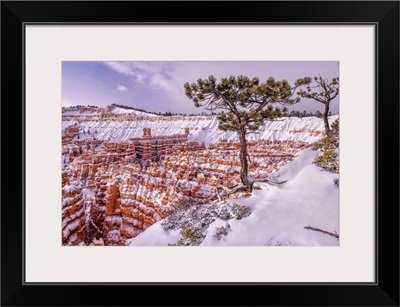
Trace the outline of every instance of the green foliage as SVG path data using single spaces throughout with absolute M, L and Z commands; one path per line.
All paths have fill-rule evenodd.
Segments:
M 176 244 L 168 244 L 168 246 L 185 246 L 200 245 L 207 234 L 208 229 L 211 223 L 212 223 L 218 219 L 226 220 L 235 219 L 239 220 L 251 214 L 250 209 L 244 205 L 240 205 L 235 203 L 231 204 L 225 201 L 224 201 L 210 205 L 183 204 L 178 206 L 175 211 L 165 218 L 161 224 L 164 230 L 168 231 L 169 230 L 179 229 L 181 237 L 179 239 Z
M 324 169 L 335 173 L 339 173 L 339 157 L 338 150 L 339 144 L 337 136 L 326 136 L 318 142 L 314 143 L 312 149 L 320 152 L 320 154 L 316 156 L 313 162 Z
M 222 237 L 223 236 L 227 236 L 228 233 L 226 228 L 223 226 L 219 227 L 214 228 L 216 229 L 216 230 L 215 234 L 216 238 L 220 241 Z
M 187 218 L 188 219 L 192 218 L 196 218 L 195 206 L 196 205 L 184 202 L 174 207 L 174 211 L 165 218 L 164 219 L 161 224 L 164 230 L 167 230 L 165 231 L 176 229 L 176 225 L 182 222 L 183 218 Z
M 205 232 L 204 234 L 203 229 L 194 223 L 188 223 L 188 224 L 181 227 L 180 233 L 182 237 L 178 240 L 177 245 L 179 246 L 194 245 L 198 245 L 203 241 L 205 237 Z
M 339 91 L 339 77 L 334 78 L 330 81 L 323 78 L 319 75 L 318 77 L 314 77 L 314 80 L 317 86 L 311 86 L 312 81 L 313 82 L 312 78 L 308 77 L 301 79 L 296 80 L 295 84 L 298 86 L 305 86 L 296 93 L 301 97 L 304 98 L 312 99 L 324 104 L 328 103 L 332 100 L 338 95 Z
M 243 218 L 248 216 L 250 213 L 250 208 L 246 206 L 235 203 L 232 206 L 232 210 L 233 212 L 232 217 L 233 217 L 239 220 Z
M 331 125 L 332 133 L 337 136 L 339 135 L 339 118 L 337 118 Z
M 339 173 L 339 156 L 338 152 L 339 148 L 339 117 L 332 123 L 331 128 L 332 128 L 330 136 L 327 136 L 320 140 L 320 141 L 313 144 L 313 150 L 319 151 L 321 154 L 316 157 L 313 162 L 317 165 L 327 170 L 335 173 Z
M 299 102 L 300 98 L 291 98 L 295 91 L 286 80 L 278 81 L 271 77 L 262 83 L 257 77 L 251 79 L 242 75 L 223 78 L 218 83 L 216 78 L 212 75 L 205 79 L 198 79 L 196 83 L 185 83 L 184 86 L 186 96 L 193 101 L 197 108 L 201 106 L 210 111 L 220 110 L 223 112 L 218 115 L 219 123 L 219 129 L 226 131 L 239 131 L 243 126 L 246 131 L 256 132 L 266 119 L 274 119 L 283 115 L 286 110 L 271 105 L 277 103 L 290 105 Z
M 113 103 L 110 105 L 125 109 L 130 110 L 135 110 L 140 112 L 152 114 L 162 116 L 195 116 L 194 114 L 186 115 L 188 114 L 181 113 L 163 112 L 158 112 L 150 111 L 143 109 L 124 105 Z M 97 106 L 96 108 L 98 108 Z
M 297 117 L 301 118 L 306 117 L 312 117 L 323 118 L 323 114 L 318 110 L 314 112 L 308 111 L 310 112 L 305 111 L 305 110 L 302 112 L 296 110 L 292 110 L 289 112 L 284 113 L 284 116 L 291 117 Z M 332 116 L 332 112 L 329 112 L 328 115 L 331 116 Z
M 233 131 L 238 132 L 240 139 L 240 148 L 241 166 L 240 177 L 243 185 L 250 191 L 251 185 L 248 179 L 248 159 L 246 139 L 246 134 L 257 132 L 267 119 L 274 119 L 283 115 L 288 110 L 277 107 L 272 107 L 277 103 L 284 105 L 290 105 L 300 101 L 299 97 L 291 98 L 295 93 L 295 88 L 291 87 L 287 80 L 278 81 L 270 76 L 265 82 L 261 82 L 257 77 L 251 78 L 241 75 L 222 78 L 219 83 L 214 76 L 210 75 L 207 79 L 198 79 L 197 82 L 184 84 L 185 93 L 187 97 L 193 101 L 196 107 L 202 107 L 212 112 L 218 110 L 222 112 L 217 116 L 219 122 L 218 128 L 223 131 Z
M 314 77 L 314 80 L 317 86 L 311 86 L 312 80 L 309 76 L 302 79 L 299 79 L 294 83 L 302 88 L 296 93 L 302 98 L 312 99 L 320 103 L 324 104 L 324 110 L 323 117 L 326 135 L 330 136 L 330 131 L 328 119 L 330 102 L 339 95 L 339 77 L 334 78 L 330 81 L 323 78 L 319 75 L 318 77 Z

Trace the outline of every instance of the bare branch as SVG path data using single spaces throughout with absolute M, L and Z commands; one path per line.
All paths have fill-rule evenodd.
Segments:
M 304 227 L 304 229 L 311 230 L 323 233 L 336 238 L 339 239 L 339 235 L 335 232 L 336 233 L 332 233 L 318 228 L 310 227 L 312 226 L 308 226 Z
M 276 181 L 266 178 L 264 179 L 256 179 L 255 178 L 254 183 L 259 182 L 267 183 L 278 184 L 282 184 L 287 182 L 287 180 L 281 181 Z

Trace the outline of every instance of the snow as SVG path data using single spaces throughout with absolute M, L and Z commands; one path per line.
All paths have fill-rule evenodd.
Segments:
M 336 174 L 323 170 L 311 163 L 317 152 L 310 149 L 301 150 L 292 162 L 285 165 L 276 172 L 273 179 L 277 181 L 289 180 L 285 184 L 255 183 L 261 190 L 255 189 L 249 198 L 228 199 L 229 204 L 236 203 L 250 208 L 252 214 L 240 220 L 234 219 L 224 220 L 218 217 L 210 224 L 201 245 L 206 246 L 337 246 L 340 242 L 335 238 L 324 233 L 303 229 L 308 226 L 339 234 L 339 191 L 335 181 L 340 177 Z M 188 141 L 203 142 L 207 145 L 223 140 L 238 142 L 237 132 L 221 132 L 218 128 L 218 120 L 216 116 L 198 116 L 188 117 L 180 116 L 166 117 L 113 106 L 111 113 L 115 114 L 113 119 L 99 120 L 100 112 L 70 110 L 63 112 L 62 128 L 65 133 L 69 127 L 79 126 L 79 141 L 95 138 L 107 142 L 119 142 L 143 136 L 143 128 L 150 128 L 152 136 L 176 135 L 185 133 L 185 129 L 189 128 Z M 323 119 L 314 117 L 298 118 L 292 117 L 268 121 L 259 129 L 258 133 L 247 135 L 248 142 L 262 140 L 287 140 L 311 143 L 320 139 L 324 130 Z M 128 245 L 135 246 L 147 245 L 156 246 L 164 246 L 177 243 L 181 236 L 179 229 L 164 230 L 160 216 L 156 213 L 153 218 L 158 221 L 134 238 L 127 241 Z M 166 193 L 176 194 L 173 187 L 165 193 L 149 192 L 143 187 L 139 187 L 136 195 L 147 199 L 151 199 L 161 206 L 161 200 Z M 63 206 L 79 199 L 80 195 L 73 195 L 83 187 L 72 184 L 62 188 L 66 196 L 63 200 Z M 64 222 L 64 235 L 68 235 L 78 227 L 78 217 L 83 214 L 84 205 L 80 210 Z M 95 194 L 89 189 L 82 189 L 82 201 L 89 205 Z M 200 191 L 208 197 L 213 193 L 209 186 L 200 184 Z M 223 226 L 228 234 L 217 239 L 215 230 Z M 191 182 L 180 180 L 179 185 L 198 186 L 194 178 Z M 140 210 L 149 213 L 155 212 L 154 208 L 149 208 L 139 203 Z M 137 201 L 123 198 L 122 203 L 126 205 L 138 205 Z M 135 236 L 139 230 L 129 227 L 128 232 Z M 121 222 L 119 217 L 108 217 L 108 221 Z M 118 232 L 109 232 L 109 237 L 118 238 Z M 238 168 L 222 164 L 218 169 Z M 331 116 L 329 120 L 331 124 L 339 116 Z M 198 167 L 205 168 L 212 167 L 206 163 Z M 145 182 L 149 175 L 140 175 Z M 137 115 L 138 119 L 123 115 Z M 129 220 L 133 225 L 137 224 L 137 220 Z M 157 184 L 153 179 L 148 184 Z M 68 159 L 66 153 L 61 159 Z M 264 163 L 276 158 L 270 157 Z M 258 159 L 255 152 L 254 159 Z M 215 176 L 220 176 L 216 171 Z
M 62 188 L 65 193 L 70 194 L 76 192 L 78 192 L 81 187 L 78 184 L 74 183 L 70 185 L 66 185 Z
M 62 224 L 62 228 L 64 228 L 69 222 L 75 220 L 75 221 L 73 222 L 78 223 L 80 221 L 79 217 L 80 217 L 84 214 L 85 210 L 84 206 L 82 206 L 82 208 L 74 214 L 70 215 L 64 219 L 63 218 Z M 68 227 L 71 229 L 75 229 L 77 227 L 72 226 Z M 64 209 L 63 212 L 65 211 Z
M 148 228 L 143 232 L 136 237 L 132 239 L 126 241 L 127 245 L 132 246 L 165 246 L 169 244 L 174 244 L 179 240 L 180 234 L 179 230 L 174 230 L 164 231 L 161 225 L 161 222 L 157 222 Z
M 110 223 L 114 223 L 121 224 L 121 220 L 122 220 L 121 216 L 108 216 L 108 215 L 105 217 L 105 221 Z
M 95 195 L 94 196 L 94 191 L 90 190 L 92 189 L 85 188 L 83 189 L 82 190 L 82 198 L 85 200 L 89 200 L 93 199 Z
M 65 111 L 61 114 L 65 115 L 70 116 L 75 116 L 80 115 L 79 110 L 68 110 L 66 111 Z
M 143 112 L 131 109 L 126 109 L 114 106 L 112 111 L 110 111 L 114 114 L 133 114 L 139 116 L 153 117 L 157 117 L 159 115 L 157 115 L 150 113 Z
M 81 219 L 79 218 L 75 218 L 75 215 L 74 217 L 75 219 L 73 220 L 70 217 L 67 221 L 63 221 L 63 230 L 62 231 L 63 237 L 67 238 L 70 234 L 76 230 L 81 224 Z M 70 237 L 70 241 L 74 241 L 74 239 Z M 72 220 L 69 224 L 68 222 Z M 65 224 L 66 224 L 68 225 L 65 226 Z M 83 214 L 82 212 L 81 214 Z M 65 227 L 64 229 L 64 225 Z
M 247 206 L 251 209 L 251 214 L 247 217 L 240 220 L 233 219 L 226 221 L 219 219 L 210 224 L 207 234 L 201 245 L 206 246 L 336 246 L 340 244 L 336 238 L 319 232 L 303 229 L 308 226 L 339 234 L 339 195 L 338 188 L 334 182 L 338 175 L 321 169 L 311 162 L 317 153 L 309 148 L 301 151 L 294 161 L 284 166 L 275 173 L 274 179 L 278 181 L 289 180 L 281 185 L 274 185 L 266 183 L 256 183 L 262 190 L 254 190 L 249 198 L 230 199 L 229 202 Z M 149 245 L 154 246 L 165 246 L 169 244 L 175 244 L 180 238 L 179 230 L 164 231 L 160 221 L 151 226 L 144 232 L 127 242 L 131 246 Z M 215 227 L 224 226 L 227 230 L 227 236 L 222 236 L 219 241 L 215 235 Z
M 238 142 L 238 136 L 236 132 L 229 131 L 225 132 L 218 129 L 218 120 L 216 116 L 172 117 L 159 117 L 155 118 L 119 121 L 95 120 L 90 120 L 79 122 L 80 130 L 90 131 L 90 133 L 80 133 L 80 140 L 90 139 L 94 137 L 107 142 L 119 142 L 143 136 L 143 128 L 151 128 L 151 136 L 161 136 L 179 134 L 185 133 L 185 128 L 189 128 L 189 132 L 188 141 L 206 142 L 205 144 L 215 143 L 223 139 Z M 261 139 L 278 140 L 289 140 L 309 142 L 315 142 L 322 136 L 311 133 L 314 131 L 324 131 L 323 119 L 314 117 L 298 118 L 292 117 L 290 118 L 283 118 L 273 121 L 267 121 L 260 129 L 258 133 L 248 135 L 247 141 L 257 141 Z M 63 120 L 62 125 L 63 130 L 73 125 L 78 122 L 71 120 Z M 336 115 L 329 118 L 330 124 L 339 117 Z M 133 110 L 128 110 L 120 109 L 126 111 L 135 111 Z

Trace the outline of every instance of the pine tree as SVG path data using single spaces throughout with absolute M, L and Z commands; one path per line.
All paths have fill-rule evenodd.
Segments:
M 337 76 L 330 81 L 319 76 L 314 78 L 315 83 L 316 81 L 316 86 L 311 86 L 312 80 L 309 76 L 302 79 L 298 79 L 296 82 L 297 85 L 304 85 L 306 89 L 302 89 L 297 93 L 300 97 L 312 99 L 325 105 L 323 116 L 326 135 L 330 135 L 331 131 L 329 125 L 328 118 L 330 103 L 333 99 L 337 97 L 339 93 L 339 79 Z
M 316 117 L 321 118 L 323 116 L 321 112 L 320 111 L 316 111 L 315 114 Z
M 257 77 L 251 79 L 244 75 L 221 78 L 219 83 L 215 77 L 211 75 L 206 79 L 199 79 L 194 83 L 185 83 L 184 85 L 186 96 L 193 101 L 196 107 L 202 107 L 212 112 L 218 110 L 222 111 L 217 117 L 219 121 L 219 129 L 223 131 L 234 131 L 239 134 L 240 146 L 240 154 L 241 168 L 240 175 L 241 181 L 247 191 L 252 191 L 252 183 L 248 177 L 248 160 L 246 134 L 257 132 L 267 119 L 274 119 L 281 116 L 288 110 L 272 106 L 277 103 L 284 105 L 290 105 L 300 101 L 300 97 L 292 98 L 297 86 L 303 85 L 300 80 L 296 87 L 292 88 L 286 80 L 278 81 L 271 77 L 262 83 Z

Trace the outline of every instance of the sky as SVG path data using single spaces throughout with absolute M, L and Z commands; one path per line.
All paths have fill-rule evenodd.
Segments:
M 187 62 L 169 61 L 111 62 L 63 61 L 62 66 L 62 106 L 87 105 L 94 105 L 103 107 L 113 103 L 130 106 L 150 111 L 161 112 L 186 113 L 201 113 L 203 109 L 195 107 L 193 102 L 185 96 L 183 84 L 187 82 L 191 83 L 200 78 L 204 79 L 211 75 L 215 76 L 218 80 L 222 77 L 245 75 L 251 78 L 256 76 L 263 82 L 269 77 L 273 77 L 277 80 L 287 79 L 291 85 L 297 79 L 307 76 L 312 77 L 320 75 L 329 79 L 339 76 L 339 61 L 300 61 L 296 62 L 290 61 L 285 62 L 279 61 L 197 61 Z M 295 110 L 311 112 L 319 111 L 323 112 L 324 108 L 323 104 L 312 100 L 303 99 L 300 103 L 290 108 Z M 339 95 L 331 104 L 330 110 L 336 115 L 339 110 Z

